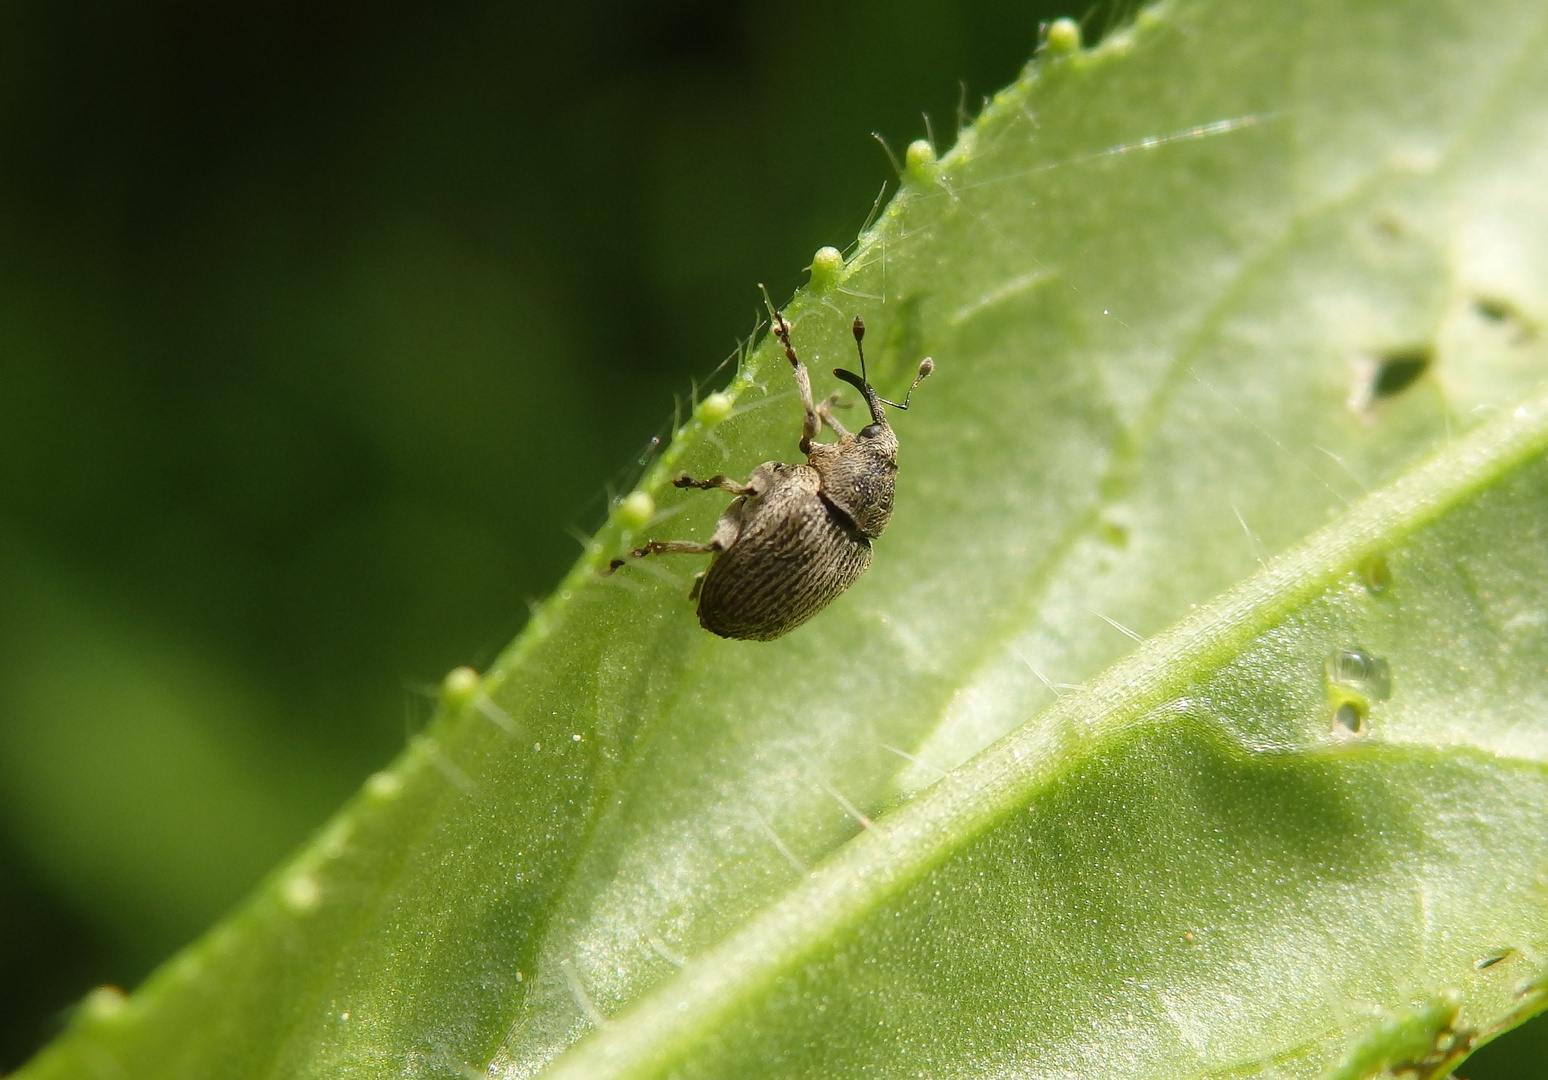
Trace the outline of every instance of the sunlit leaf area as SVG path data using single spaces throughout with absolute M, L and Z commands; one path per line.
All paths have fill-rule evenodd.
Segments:
M 1528 0 L 1249 4 L 1190 0 L 1072 10 L 1005 3 L 492 5 L 8 5 L 0 17 L 0 1069 L 43 1078 L 448 1077 L 1019 1077 L 1070 1080 L 1535 1080 L 1548 1060 L 1548 611 L 1548 12 Z M 700 629 L 689 594 L 705 555 L 627 556 L 646 541 L 705 541 L 731 495 L 673 484 L 800 458 L 801 404 L 758 286 L 765 285 L 837 422 L 866 422 L 833 367 L 858 367 L 851 322 L 863 316 L 869 378 L 898 401 L 926 355 L 936 370 L 890 418 L 900 443 L 895 512 L 864 577 L 810 622 L 773 641 L 728 641 Z

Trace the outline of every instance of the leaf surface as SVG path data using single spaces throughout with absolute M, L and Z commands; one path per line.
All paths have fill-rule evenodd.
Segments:
M 1037 1075 L 1091 1078 L 1362 1075 L 1429 1050 L 1441 1061 L 1537 1009 L 1548 942 L 1548 529 L 1548 349 L 1548 19 L 1531 3 L 1234 5 L 1200 0 L 1157 5 L 1094 50 L 1030 64 L 938 164 L 916 168 L 835 281 L 816 284 L 786 309 L 821 393 L 839 387 L 825 369 L 850 362 L 849 319 L 866 317 L 873 379 L 895 396 L 926 352 L 939 367 L 902 415 L 898 510 L 867 576 L 815 621 L 772 644 L 721 641 L 698 630 L 685 595 L 695 563 L 646 560 L 604 579 L 597 569 L 641 538 L 704 538 L 725 499 L 669 487 L 677 473 L 746 475 L 760 460 L 794 457 L 798 415 L 784 358 L 765 341 L 732 381 L 729 419 L 703 405 L 643 482 L 661 509 L 639 529 L 622 509 L 505 657 L 248 904 L 124 1003 L 99 994 L 28 1075 L 69 1075 L 111 1061 L 133 1076 L 443 1076 L 486 1066 L 505 1076 Z

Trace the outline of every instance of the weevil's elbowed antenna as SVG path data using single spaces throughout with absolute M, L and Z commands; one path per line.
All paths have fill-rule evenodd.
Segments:
M 863 348 L 863 338 L 865 334 L 865 326 L 861 317 L 857 316 L 851 325 L 862 372 L 858 376 L 848 370 L 835 368 L 832 372 L 835 376 L 855 387 L 866 399 L 875 422 L 885 423 L 884 415 L 880 407 L 882 403 L 903 410 L 908 410 L 912 392 L 934 369 L 933 359 L 927 356 L 921 363 L 916 377 L 905 396 L 904 402 L 899 403 L 880 397 L 869 384 Z

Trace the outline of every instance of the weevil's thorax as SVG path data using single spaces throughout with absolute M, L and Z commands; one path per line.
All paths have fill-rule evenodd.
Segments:
M 892 512 L 897 465 L 898 439 L 889 424 L 880 422 L 871 424 L 856 434 L 847 434 L 832 444 L 813 444 L 808 460 L 822 478 L 822 496 L 851 520 L 860 533 L 869 538 L 878 537 L 887 526 Z

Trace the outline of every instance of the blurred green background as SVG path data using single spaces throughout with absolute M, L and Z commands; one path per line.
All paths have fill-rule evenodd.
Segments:
M 0 1 L 0 1072 L 15 1066 L 60 1027 L 68 1005 L 101 981 L 129 987 L 236 901 L 429 715 L 427 691 L 451 665 L 488 661 L 579 552 L 572 533 L 593 528 L 694 381 L 707 381 L 756 317 L 756 281 L 787 297 L 816 247 L 852 241 L 892 167 L 868 132 L 880 131 L 897 152 L 932 125 L 944 149 L 964 111 L 1014 77 L 1059 6 L 996 0 L 827 3 L 712 0 L 547 4 L 142 0 Z M 1117 3 L 1087 14 L 1088 37 L 1119 16 Z

